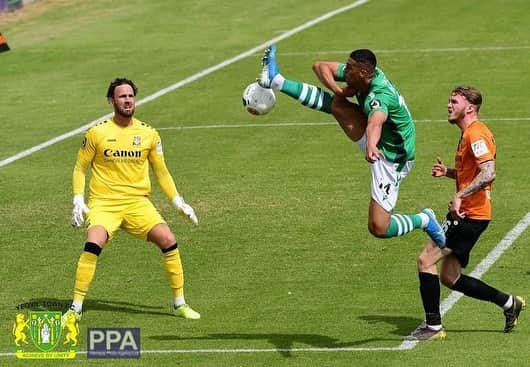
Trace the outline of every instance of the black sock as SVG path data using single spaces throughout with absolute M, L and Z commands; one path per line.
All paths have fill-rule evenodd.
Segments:
M 427 326 L 441 325 L 440 302 L 440 284 L 438 275 L 423 272 L 419 272 L 420 292 L 425 313 Z
M 492 287 L 480 280 L 472 277 L 461 274 L 460 278 L 459 278 L 451 288 L 452 289 L 463 293 L 467 296 L 477 299 L 494 303 L 501 307 L 508 301 L 510 295 L 504 293 Z

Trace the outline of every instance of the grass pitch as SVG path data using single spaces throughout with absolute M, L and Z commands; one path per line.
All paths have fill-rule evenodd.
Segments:
M 120 232 L 101 256 L 81 324 L 81 349 L 86 351 L 86 327 L 141 327 L 143 355 L 139 360 L 100 360 L 94 363 L 116 366 L 145 365 L 220 366 L 387 366 L 528 365 L 529 321 L 524 311 L 515 333 L 504 335 L 502 313 L 493 305 L 463 298 L 444 317 L 448 341 L 418 344 L 411 350 L 397 350 L 403 337 L 421 322 L 423 315 L 415 267 L 416 257 L 427 238 L 420 232 L 389 240 L 372 239 L 366 228 L 369 188 L 368 167 L 356 146 L 349 142 L 330 116 L 305 109 L 283 95 L 277 95 L 277 106 L 268 116 L 254 117 L 244 112 L 240 100 L 243 88 L 257 76 L 261 54 L 256 54 L 222 67 L 136 109 L 138 117 L 159 129 L 164 142 L 166 159 L 180 191 L 198 213 L 200 226 L 192 227 L 174 212 L 154 183 L 153 198 L 177 235 L 185 268 L 187 301 L 204 316 L 197 322 L 174 319 L 170 314 L 170 294 L 158 249 Z M 470 1 L 449 6 L 444 2 L 374 0 L 317 24 L 279 42 L 278 58 L 282 72 L 288 78 L 316 83 L 310 64 L 317 59 L 345 60 L 351 49 L 365 47 L 375 50 L 380 64 L 405 96 L 417 123 L 417 157 L 415 167 L 402 186 L 397 211 L 413 213 L 428 205 L 442 215 L 454 189 L 452 181 L 431 179 L 430 168 L 437 155 L 451 163 L 460 131 L 445 121 L 447 95 L 456 84 L 475 84 L 485 94 L 481 116 L 495 133 L 498 145 L 498 175 L 494 187 L 494 220 L 471 255 L 470 272 L 529 211 L 527 158 L 530 112 L 528 103 L 529 5 L 524 1 Z M 70 2 L 41 0 L 41 10 L 0 20 L 12 51 L 0 55 L 2 138 L 0 161 L 110 113 L 104 97 L 109 80 L 125 75 L 139 84 L 140 99 L 230 59 L 326 13 L 351 3 L 344 1 L 220 2 L 210 1 L 110 1 Z M 0 222 L 2 257 L 0 315 L 4 332 L 0 334 L 0 365 L 89 365 L 83 353 L 74 361 L 16 361 L 11 331 L 18 303 L 47 300 L 63 303 L 70 301 L 76 264 L 85 234 L 70 228 L 71 173 L 82 135 L 76 135 L 0 168 Z M 530 237 L 526 230 L 482 278 L 496 287 L 528 297 L 530 255 L 524 248 Z

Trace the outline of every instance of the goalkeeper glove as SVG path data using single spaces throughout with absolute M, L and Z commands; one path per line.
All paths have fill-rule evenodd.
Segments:
M 175 196 L 172 201 L 173 204 L 177 209 L 180 212 L 184 215 L 188 217 L 195 225 L 198 225 L 198 219 L 193 208 L 185 202 L 183 198 L 180 196 Z
M 71 221 L 71 226 L 78 228 L 82 226 L 84 222 L 84 214 L 88 214 L 90 210 L 85 204 L 83 195 L 79 194 L 75 194 L 73 200 L 73 207 Z

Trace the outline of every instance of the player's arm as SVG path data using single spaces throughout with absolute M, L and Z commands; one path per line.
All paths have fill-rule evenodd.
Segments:
M 150 161 L 152 168 L 158 183 L 162 191 L 167 198 L 171 200 L 176 196 L 180 196 L 177 190 L 176 186 L 172 177 L 164 161 L 163 156 L 155 155 Z
M 469 196 L 477 192 L 486 187 L 494 181 L 496 176 L 495 163 L 495 145 L 493 137 L 483 131 L 485 130 L 480 128 L 471 131 L 469 135 L 469 144 L 479 171 L 469 185 L 463 188 L 454 195 L 460 198 Z
M 149 161 L 158 183 L 160 186 L 163 193 L 172 203 L 177 209 L 180 212 L 189 218 L 194 224 L 198 225 L 198 220 L 194 210 L 191 206 L 187 204 L 177 190 L 175 183 L 166 165 L 163 154 L 160 138 L 158 137 L 155 148 L 150 151 L 149 157 Z
M 337 95 L 343 95 L 343 88 L 337 84 L 337 81 L 344 81 L 344 79 L 339 76 L 340 72 L 340 68 L 342 64 L 338 62 L 324 61 L 316 61 L 312 67 L 314 72 L 322 84 L 330 90 Z
M 458 197 L 463 198 L 469 196 L 477 192 L 486 187 L 494 181 L 496 177 L 495 162 L 492 160 L 491 160 L 480 163 L 478 167 L 479 172 L 469 185 L 463 188 L 454 195 Z
M 381 137 L 382 127 L 385 122 L 387 118 L 387 114 L 380 110 L 378 110 L 371 113 L 368 117 L 368 121 L 366 129 L 366 154 L 365 158 L 368 162 L 373 163 L 378 160 L 385 158 L 381 151 L 376 147 Z
M 71 226 L 80 228 L 84 222 L 84 217 L 89 211 L 89 209 L 85 203 L 84 197 L 86 177 L 86 172 L 92 161 L 95 155 L 95 149 L 94 138 L 89 130 L 85 136 L 81 147 L 78 152 L 77 157 L 72 176 L 73 198 L 73 206 L 71 220 Z
M 494 160 L 490 160 L 480 163 L 478 167 L 479 172 L 472 181 L 469 185 L 463 188 L 454 195 L 452 200 L 449 204 L 449 210 L 454 213 L 461 218 L 465 217 L 466 213 L 460 211 L 462 199 L 475 193 L 479 191 L 494 181 L 496 176 L 495 169 L 495 164 Z
M 81 148 L 78 152 L 77 157 L 72 176 L 73 192 L 74 195 L 84 195 L 85 190 L 86 172 L 89 166 L 92 161 L 93 156 L 92 152 L 89 152 L 85 149 Z

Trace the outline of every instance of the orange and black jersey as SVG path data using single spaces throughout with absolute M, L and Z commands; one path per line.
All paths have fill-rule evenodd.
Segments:
M 479 165 L 488 161 L 495 161 L 496 155 L 496 146 L 493 134 L 485 124 L 477 120 L 470 125 L 463 131 L 458 147 L 455 158 L 456 180 L 457 192 L 468 186 L 478 174 L 480 172 Z M 490 184 L 473 194 L 466 197 L 462 198 L 461 211 L 465 212 L 467 217 L 472 219 L 491 220 L 491 203 L 490 192 L 493 185 Z

